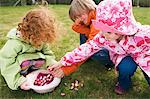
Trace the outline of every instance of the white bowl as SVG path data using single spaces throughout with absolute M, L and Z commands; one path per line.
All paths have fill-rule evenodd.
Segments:
M 30 88 L 34 90 L 35 92 L 40 93 L 45 93 L 53 91 L 55 88 L 56 87 L 58 86 L 61 81 L 61 78 L 54 77 L 53 81 L 50 83 L 46 85 L 42 86 L 40 86 L 34 85 L 34 81 L 35 81 L 39 73 L 46 73 L 44 74 L 49 73 L 47 70 L 36 70 L 38 71 L 31 72 L 31 73 L 27 75 L 27 80 L 30 84 Z

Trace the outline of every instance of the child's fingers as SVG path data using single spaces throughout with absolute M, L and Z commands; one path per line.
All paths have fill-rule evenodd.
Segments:
M 54 71 L 60 69 L 61 66 L 58 66 L 54 68 Z
M 51 67 L 50 65 L 47 69 L 50 71 L 54 71 L 52 70 L 57 66 L 53 65 Z
M 79 18 L 77 20 L 76 18 L 75 24 L 79 24 L 83 21 Z
M 61 78 L 65 75 L 62 74 L 64 73 L 59 70 L 58 70 L 54 72 L 54 76 L 57 77 Z
M 59 64 L 55 63 L 57 64 L 53 64 L 47 68 L 51 69 L 59 66 Z
M 57 75 L 56 71 L 50 71 L 50 72 L 53 76 Z
M 54 75 L 54 73 L 58 71 L 58 68 L 55 67 L 50 70 L 49 71 L 50 73 Z
M 47 69 L 50 71 L 55 71 L 61 67 L 62 66 L 54 65 L 52 66 L 51 66 Z
M 59 69 L 54 72 L 53 73 L 55 76 L 56 77 L 62 78 L 64 75 L 64 73 L 62 69 Z
M 49 71 L 53 71 L 53 67 L 51 66 L 50 68 L 50 66 L 46 69 Z
M 52 68 L 54 69 L 50 71 L 52 74 L 57 73 L 57 70 L 58 72 L 59 68 Z

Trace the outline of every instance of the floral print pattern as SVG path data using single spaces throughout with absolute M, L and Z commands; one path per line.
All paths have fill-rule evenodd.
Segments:
M 132 12 L 132 1 L 130 0 L 103 0 L 98 6 L 96 15 L 97 13 L 95 24 L 93 21 L 94 26 L 101 29 L 102 31 L 97 34 L 93 39 L 75 49 L 71 52 L 69 52 L 63 57 L 62 58 L 60 62 L 65 66 L 69 66 L 73 64 L 77 64 L 77 63 L 85 60 L 95 53 L 100 50 L 101 47 L 104 47 L 109 50 L 110 57 L 113 62 L 114 62 L 116 66 L 119 64 L 122 59 L 128 55 L 130 55 L 134 60 L 146 74 L 150 77 L 150 26 L 142 25 L 140 23 L 136 22 Z M 108 32 L 112 32 L 121 34 L 124 37 L 118 42 L 112 42 L 106 39 L 103 35 L 103 31 Z
M 99 24 L 100 25 L 100 29 L 105 30 L 106 30 L 106 32 L 115 32 L 113 31 L 120 33 L 120 34 L 131 35 L 135 34 L 135 33 L 141 29 L 140 24 L 136 22 L 134 16 L 133 18 L 132 7 L 132 3 L 131 1 L 133 0 L 105 0 L 103 1 L 98 5 L 96 14 L 97 14 L 96 18 L 97 24 Z M 110 27 L 113 29 L 111 31 L 107 31 L 107 30 L 109 30 L 103 27 L 99 23 L 103 23 L 103 25 L 107 25 L 105 27 L 109 26 Z
M 145 31 L 141 31 L 137 33 L 133 36 L 124 36 L 124 38 L 118 43 L 111 42 L 105 39 L 101 32 L 95 36 L 93 40 L 91 40 L 88 42 L 82 45 L 75 49 L 72 52 L 68 52 L 64 57 L 63 56 L 60 62 L 65 66 L 69 66 L 73 64 L 75 64 L 84 60 L 85 60 L 98 51 L 99 51 L 102 46 L 108 49 L 109 51 L 111 60 L 114 62 L 116 66 L 117 66 L 120 62 L 125 56 L 130 55 L 134 60 L 146 74 L 150 77 L 150 42 L 149 44 L 150 38 L 150 27 L 144 28 L 146 28 Z

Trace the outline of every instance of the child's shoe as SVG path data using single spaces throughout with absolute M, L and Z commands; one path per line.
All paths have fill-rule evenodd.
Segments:
M 114 89 L 115 93 L 116 93 L 120 95 L 126 94 L 124 93 L 126 92 L 119 84 L 119 82 L 117 82 L 115 86 L 115 91 Z

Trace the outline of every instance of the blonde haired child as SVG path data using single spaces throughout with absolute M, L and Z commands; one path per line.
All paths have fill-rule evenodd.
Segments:
M 22 21 L 18 24 L 18 28 L 15 28 L 10 31 L 7 36 L 8 40 L 0 51 L 0 65 L 1 73 L 10 89 L 15 90 L 20 86 L 22 90 L 28 90 L 29 88 L 29 83 L 27 82 L 26 75 L 34 70 L 36 70 L 43 67 L 43 68 L 53 64 L 56 63 L 55 58 L 52 51 L 50 50 L 50 46 L 48 45 L 53 42 L 56 37 L 54 21 L 53 17 L 49 14 L 51 14 L 47 8 L 39 8 L 30 11 L 26 14 Z
M 69 11 L 69 15 L 72 20 L 74 21 L 79 17 L 80 17 L 85 14 L 89 14 L 91 11 L 95 11 L 97 6 L 94 2 L 93 0 L 73 0 L 71 3 Z
M 96 19 L 96 9 L 97 5 L 95 4 L 93 0 L 73 0 L 70 6 L 69 13 L 70 19 L 74 22 L 72 26 L 72 28 L 75 32 L 80 33 L 80 44 L 82 44 L 91 39 L 93 39 L 94 36 L 98 33 L 99 33 L 100 29 L 95 29 L 95 28 L 92 24 L 92 20 L 95 19 Z M 108 50 L 104 48 L 101 49 L 95 54 L 91 57 L 90 58 L 95 61 L 96 61 L 100 64 L 106 65 L 104 66 L 108 69 L 109 69 L 113 67 L 113 64 L 111 60 L 110 59 Z M 63 72 L 64 70 L 65 75 L 68 75 L 76 70 L 77 68 L 78 67 L 83 63 L 85 62 L 82 62 L 75 65 L 70 66 L 72 67 L 62 67 Z
M 81 34 L 80 44 L 81 44 L 85 43 L 87 39 L 88 39 L 88 40 L 93 38 L 100 30 L 99 29 L 95 29 L 92 24 L 92 20 L 95 19 L 96 19 L 96 9 L 97 5 L 95 4 L 93 0 L 84 0 L 86 1 L 80 0 L 73 0 L 70 6 L 69 13 L 70 19 L 74 22 L 72 26 L 72 29 L 76 32 Z M 81 39 L 83 38 L 83 36 L 82 38 L 83 34 L 86 40 Z
M 130 88 L 131 84 L 131 78 L 136 70 L 138 66 L 139 66 L 143 73 L 149 85 L 150 85 L 150 26 L 148 25 L 142 25 L 138 22 L 135 21 L 132 10 L 132 1 L 130 0 L 103 0 L 99 5 L 97 9 L 97 15 L 96 19 L 93 23 L 96 28 L 100 28 L 102 31 L 96 35 L 93 39 L 70 52 L 65 55 L 59 62 L 51 67 L 49 67 L 49 69 L 54 68 L 53 73 L 56 77 L 63 74 L 61 71 L 60 67 L 63 66 L 69 66 L 73 64 L 75 64 L 86 59 L 98 51 L 103 46 L 109 50 L 111 59 L 115 64 L 116 68 L 118 71 L 118 81 L 115 87 L 115 92 L 118 94 L 123 94 Z M 58 75 L 59 70 L 62 74 Z M 56 69 L 56 66 L 60 66 L 58 67 Z

